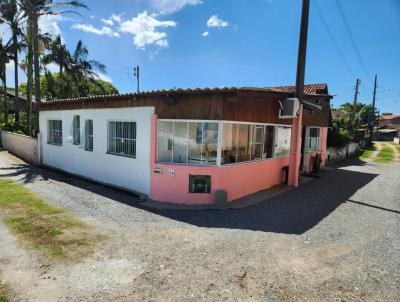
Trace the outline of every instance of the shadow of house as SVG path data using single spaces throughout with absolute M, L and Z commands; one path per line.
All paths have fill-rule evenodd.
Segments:
M 138 201 L 138 196 L 91 182 L 62 173 L 25 165 L 14 165 L 3 169 L 2 177 L 21 177 L 22 182 L 29 183 L 39 176 L 46 180 L 60 181 L 111 199 L 115 201 L 171 219 L 200 227 L 237 229 L 290 234 L 302 234 L 314 227 L 343 203 L 347 202 L 354 193 L 372 181 L 379 174 L 374 174 L 338 169 L 323 173 L 323 177 L 317 179 L 302 186 L 248 208 L 224 210 L 202 210 L 198 211 L 184 210 L 159 210 L 146 207 Z M 4 173 L 7 169 L 11 171 Z

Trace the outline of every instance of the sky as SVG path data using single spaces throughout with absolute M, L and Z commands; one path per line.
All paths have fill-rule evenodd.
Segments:
M 295 80 L 301 7 L 301 0 L 100 0 L 85 0 L 89 9 L 79 9 L 80 15 L 72 14 L 42 18 L 40 27 L 54 34 L 60 33 L 69 49 L 73 50 L 78 40 L 82 40 L 89 50 L 90 57 L 106 64 L 108 74 L 99 76 L 109 81 L 122 93 L 136 91 L 136 82 L 133 72 L 134 66 L 139 65 L 141 70 L 140 85 L 141 91 L 176 88 L 219 87 L 265 87 L 294 84 Z M 361 79 L 359 102 L 372 103 L 373 77 L 378 74 L 377 107 L 381 112 L 400 113 L 400 0 L 311 0 L 306 72 L 306 83 L 327 83 L 330 94 L 334 95 L 332 104 L 336 106 L 353 100 L 355 79 Z

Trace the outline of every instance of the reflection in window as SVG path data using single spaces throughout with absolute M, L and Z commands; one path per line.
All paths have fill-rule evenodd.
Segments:
M 188 131 L 187 126 L 188 128 L 188 123 L 184 122 L 174 122 L 173 127 L 173 162 L 178 163 L 187 163 L 188 143 Z
M 168 121 L 159 121 L 158 124 L 158 133 L 157 137 L 158 141 L 158 160 L 161 162 L 170 162 L 172 161 L 172 157 L 173 135 L 173 123 Z
M 290 152 L 291 132 L 291 128 L 287 127 L 279 126 L 277 128 L 276 142 L 275 147 L 274 157 L 279 157 L 288 156 Z

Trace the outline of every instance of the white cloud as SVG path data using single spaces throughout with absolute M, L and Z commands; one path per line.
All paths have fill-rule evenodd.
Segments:
M 158 12 L 162 14 L 171 14 L 180 10 L 189 5 L 198 5 L 202 3 L 202 0 L 151 0 L 151 6 Z
M 109 19 L 101 19 L 101 21 L 105 24 L 109 26 L 113 26 L 114 24 L 113 20 Z
M 44 15 L 39 18 L 39 29 L 43 32 L 48 33 L 52 35 L 61 35 L 62 33 L 60 28 L 58 24 L 63 18 L 62 16 L 58 15 Z
M 112 79 L 108 76 L 107 75 L 102 73 L 98 73 L 97 75 L 98 79 L 111 83 L 112 83 Z
M 97 28 L 95 27 L 91 24 L 74 24 L 73 23 L 72 28 L 84 31 L 84 32 L 91 33 L 102 36 L 105 35 L 111 37 L 120 37 L 120 34 L 109 27 L 108 26 L 104 26 L 101 28 Z
M 153 16 L 148 15 L 147 11 L 145 11 L 130 20 L 122 22 L 120 28 L 121 32 L 125 33 L 129 33 L 133 35 L 133 40 L 134 44 L 137 48 L 144 49 L 149 45 L 154 44 L 160 47 L 168 47 L 168 43 L 167 36 L 166 32 L 160 30 L 161 28 L 176 27 L 176 21 L 162 21 L 158 20 Z
M 51 73 L 58 73 L 59 71 L 59 65 L 53 62 L 51 63 L 50 63 L 46 65 L 46 69 Z
M 209 34 L 209 32 L 207 31 L 205 32 L 203 32 L 202 35 L 203 37 L 207 37 Z
M 207 27 L 212 28 L 222 28 L 230 26 L 228 22 L 221 19 L 216 15 L 212 15 L 207 22 Z

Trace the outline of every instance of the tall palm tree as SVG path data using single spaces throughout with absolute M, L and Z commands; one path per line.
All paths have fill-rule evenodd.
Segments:
M 68 97 L 78 96 L 85 95 L 85 85 L 81 85 L 87 81 L 92 82 L 94 85 L 101 86 L 96 80 L 98 79 L 98 72 L 102 73 L 106 73 L 106 69 L 105 65 L 95 60 L 88 60 L 88 49 L 84 46 L 82 41 L 79 40 L 75 49 L 72 55 L 70 56 L 66 71 L 68 75 L 68 80 L 67 84 L 68 90 Z
M 15 121 L 18 125 L 19 121 L 19 92 L 18 85 L 19 87 L 18 68 L 18 52 L 20 51 L 19 38 L 22 33 L 20 26 L 24 16 L 18 8 L 16 0 L 0 0 L 0 22 L 5 23 L 9 25 L 12 33 L 12 48 L 14 64 L 14 74 L 15 94 L 14 101 Z
M 57 15 L 76 11 L 73 11 L 62 9 L 67 7 L 78 8 L 87 8 L 87 6 L 80 1 L 77 0 L 60 2 L 55 2 L 52 0 L 18 0 L 20 4 L 22 9 L 31 21 L 32 22 L 33 36 L 33 60 L 34 64 L 35 86 L 35 99 L 36 103 L 40 103 L 41 99 L 40 82 L 40 66 L 39 57 L 40 53 L 39 48 L 39 34 L 38 21 L 41 16 L 50 15 Z
M 3 98 L 4 121 L 6 124 L 8 121 L 8 109 L 7 90 L 6 71 L 6 64 L 9 62 L 11 49 L 9 44 L 3 44 L 3 42 L 1 38 L 0 39 L 0 78 L 2 82 Z

